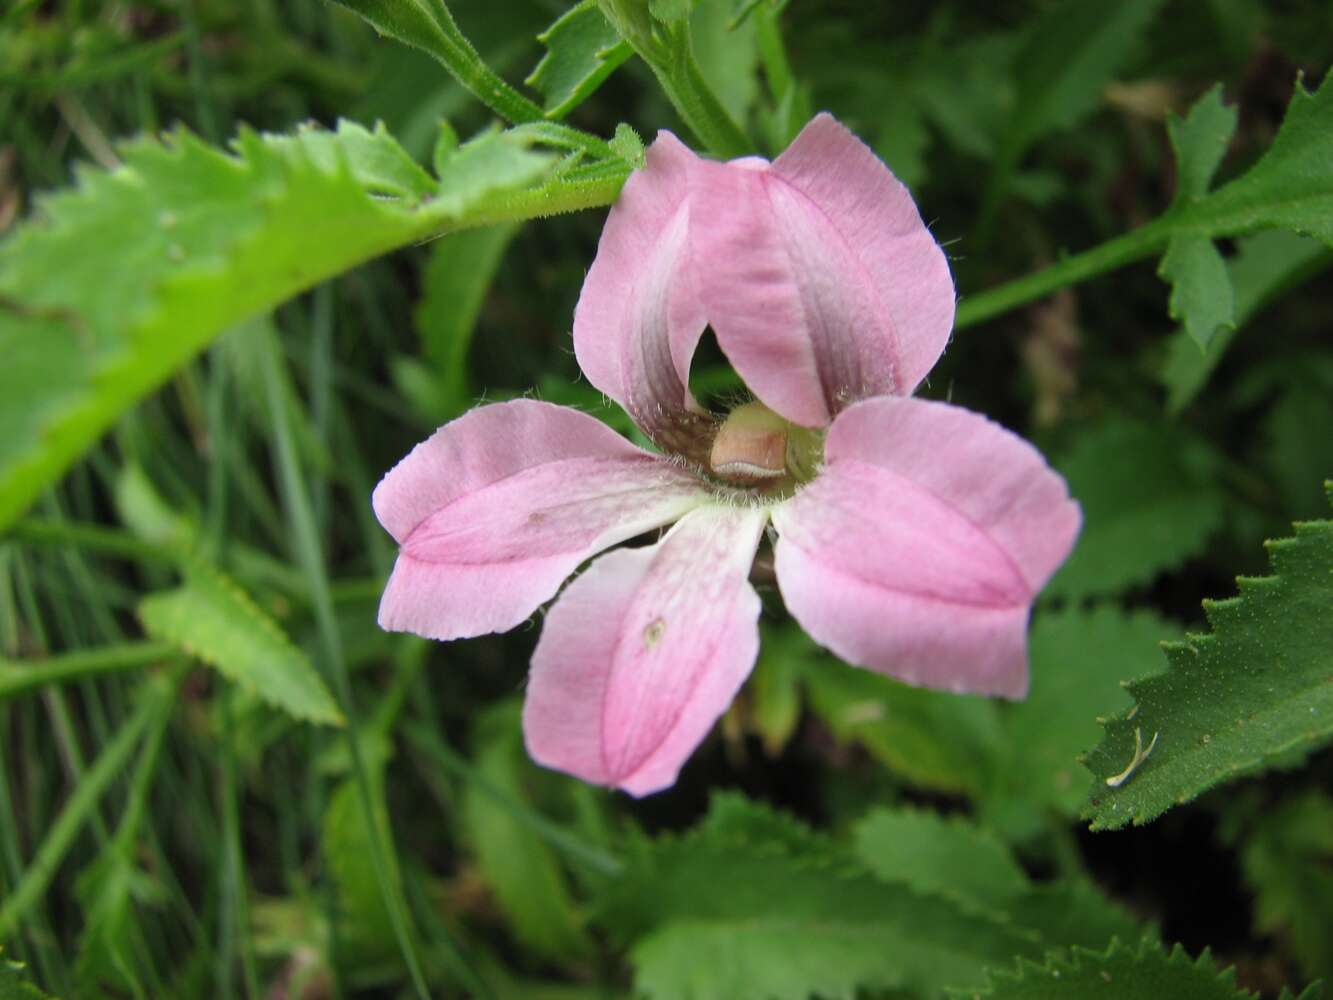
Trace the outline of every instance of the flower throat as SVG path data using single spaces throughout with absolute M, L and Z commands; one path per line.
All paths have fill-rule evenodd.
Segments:
M 733 409 L 718 428 L 709 453 L 708 469 L 712 477 L 732 487 L 746 487 L 768 493 L 789 494 L 814 476 L 822 456 L 822 440 L 818 431 L 792 424 L 759 402 L 749 402 Z

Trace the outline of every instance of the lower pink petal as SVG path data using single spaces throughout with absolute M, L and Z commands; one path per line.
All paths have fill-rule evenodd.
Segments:
M 709 506 L 690 512 L 654 546 L 616 551 L 603 556 L 567 588 L 550 611 L 534 656 L 524 713 L 524 729 L 530 756 L 544 765 L 641 796 L 671 786 L 685 760 L 724 711 L 751 670 L 757 654 L 759 600 L 747 577 L 767 515 L 759 510 Z
M 852 406 L 832 425 L 826 444 L 826 464 L 817 479 L 773 512 L 780 537 L 776 551 L 776 574 L 789 611 L 814 639 L 847 660 L 918 685 L 1021 698 L 1027 687 L 1026 627 L 1033 596 L 1072 547 L 1080 516 L 1061 479 L 1027 443 L 980 416 L 943 404 L 903 398 L 876 398 Z
M 1027 604 L 1006 607 L 960 606 L 937 596 L 895 589 L 880 582 L 861 579 L 821 560 L 818 556 L 780 538 L 774 564 L 787 608 L 810 637 L 850 664 L 871 668 L 911 684 L 946 690 L 1022 698 L 1028 687 L 1026 642 L 1029 608 Z
M 847 409 L 830 428 L 824 451 L 830 467 L 846 461 L 864 462 L 917 485 L 979 527 L 1012 558 L 1033 594 L 1040 589 L 1069 554 L 1081 526 L 1081 510 L 1069 496 L 1066 481 L 1049 467 L 1040 453 L 1028 442 L 981 415 L 944 403 L 916 399 L 883 397 L 866 400 Z

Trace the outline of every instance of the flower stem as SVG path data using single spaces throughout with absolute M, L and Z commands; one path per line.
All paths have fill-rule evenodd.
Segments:
M 669 23 L 618 16 L 613 6 L 604 3 L 603 8 L 622 36 L 651 69 L 673 107 L 710 153 L 720 158 L 734 158 L 754 153 L 755 146 L 736 123 L 709 87 L 692 54 L 688 17 Z
M 1163 216 L 1137 229 L 1029 275 L 962 299 L 956 314 L 955 329 L 962 329 L 978 324 L 1017 307 L 1051 294 L 1062 288 L 1097 276 L 1152 255 L 1164 246 L 1173 232 L 1173 220 Z

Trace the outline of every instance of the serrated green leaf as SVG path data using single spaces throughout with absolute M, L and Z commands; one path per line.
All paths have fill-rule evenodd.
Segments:
M 1235 328 L 1235 295 L 1225 262 L 1209 237 L 1192 233 L 1181 233 L 1172 238 L 1158 268 L 1159 275 L 1173 286 L 1168 307 L 1170 316 L 1181 323 L 1200 349 L 1206 351 L 1215 334 Z M 1220 83 L 1198 100 L 1183 120 L 1171 115 L 1166 125 L 1176 158 L 1177 186 L 1172 208 L 1188 205 L 1204 197 L 1238 123 L 1236 108 L 1223 104 Z
M 1172 213 L 1177 226 L 1213 235 L 1236 235 L 1264 228 L 1283 228 L 1333 244 L 1333 169 L 1328 168 L 1333 159 L 1333 71 L 1312 95 L 1298 79 L 1282 125 L 1267 152 L 1248 172 L 1210 194 Z
M 562 118 L 589 97 L 632 53 L 630 46 L 624 42 L 599 8 L 596 0 L 580 0 L 537 38 L 548 49 L 525 82 L 543 95 L 545 115 L 553 120 Z
M 1050 810 L 1073 819 L 1087 796 L 1088 776 L 1078 759 L 1098 738 L 1098 720 L 1123 713 L 1131 703 L 1121 683 L 1155 668 L 1160 661 L 1160 642 L 1178 632 L 1171 623 L 1149 611 L 1124 612 L 1117 608 L 1105 606 L 1087 610 L 1075 607 L 1043 612 L 1035 616 L 1029 640 L 1031 687 L 1026 700 L 1001 707 L 1000 719 L 1007 738 L 992 773 L 984 802 L 986 819 L 1013 835 L 1039 829 Z
M 1156 936 L 1152 928 L 1146 928 L 1118 902 L 1112 900 L 1090 881 L 1075 879 L 1034 886 L 1008 904 L 1008 916 L 1015 925 L 1030 929 L 1039 936 L 1041 954 L 1048 955 L 1057 952 L 1065 953 L 1074 947 L 1101 949 L 1114 939 L 1128 942 Z
M 1088 881 L 1064 881 L 1033 885 L 1008 848 L 985 829 L 968 820 L 914 809 L 875 809 L 854 826 L 853 838 L 858 858 L 881 880 L 903 883 L 916 891 L 957 901 L 970 910 L 986 913 L 1037 936 L 1039 943 L 1033 953 L 1077 946 L 1101 948 L 1114 938 L 1137 940 L 1144 932 L 1139 923 Z
M 560 964 L 569 964 L 590 953 L 592 945 L 582 925 L 564 874 L 549 844 L 475 782 L 466 786 L 462 814 L 465 833 L 483 875 L 508 918 L 518 940 L 541 957 Z M 521 801 L 527 797 L 523 785 L 524 770 L 532 768 L 522 748 L 519 706 L 507 702 L 490 711 L 479 725 L 480 738 L 473 760 L 478 773 L 496 788 Z
M 1167 411 L 1173 414 L 1181 412 L 1204 386 L 1234 338 L 1235 333 L 1277 297 L 1324 270 L 1333 262 L 1333 254 L 1319 242 L 1284 230 L 1271 230 L 1238 240 L 1236 253 L 1226 262 L 1230 283 L 1234 291 L 1235 328 L 1218 331 L 1202 355 L 1194 337 L 1183 327 L 1170 338 L 1160 378 L 1167 391 Z
M 1223 519 L 1225 497 L 1216 483 L 1216 458 L 1209 447 L 1183 430 L 1169 425 L 1111 420 L 1083 435 L 1069 454 L 1055 465 L 1068 481 L 1071 493 L 1083 507 L 1084 527 L 1071 556 L 1044 591 L 1045 596 L 1081 597 L 1112 594 L 1150 582 L 1158 573 L 1173 569 L 1201 550 Z
M 1333 979 L 1333 941 L 1328 933 L 1333 926 L 1333 804 L 1325 795 L 1312 791 L 1258 814 L 1255 824 L 1241 843 L 1240 857 L 1243 876 L 1256 893 L 1255 926 L 1260 933 L 1277 934 L 1286 939 L 1307 976 Z
M 985 966 L 1034 948 L 1034 939 L 940 899 L 876 880 L 850 859 L 840 864 L 790 853 L 780 844 L 756 844 L 752 837 L 703 831 L 682 839 L 643 844 L 616 885 L 607 916 L 608 925 L 622 933 L 638 931 L 641 935 L 631 951 L 638 989 L 654 999 L 804 1000 L 811 995 L 850 999 L 858 988 L 904 986 L 937 993 L 943 986 L 974 984 Z
M 327 173 L 336 173 L 344 162 L 369 192 L 412 202 L 427 198 L 437 193 L 440 185 L 390 136 L 382 123 L 377 123 L 373 132 L 354 122 L 340 119 L 336 133 L 308 124 L 298 129 L 297 138 L 319 168 Z
M 947 818 L 922 809 L 875 809 L 860 821 L 852 831 L 857 858 L 881 879 L 904 883 L 919 892 L 955 898 L 983 911 L 1002 912 L 1028 888 L 1028 879 L 1005 845 L 985 830 L 961 818 Z
M 753 800 L 738 792 L 716 791 L 710 797 L 708 813 L 695 830 L 695 835 L 707 841 L 730 845 L 748 844 L 758 851 L 782 853 L 809 863 L 836 867 L 853 861 L 844 846 L 787 813 L 776 810 L 764 803 Z
M 8 524 L 127 408 L 166 379 L 222 330 L 370 257 L 436 232 L 467 223 L 493 206 L 496 197 L 535 180 L 550 162 L 500 135 L 487 134 L 456 153 L 432 198 L 420 197 L 421 176 L 407 168 L 388 136 L 344 124 L 335 135 L 306 129 L 288 137 L 241 133 L 230 154 L 209 147 L 185 131 L 162 140 L 140 139 L 121 149 L 124 165 L 112 172 L 82 170 L 80 186 L 41 201 L 38 217 L 19 226 L 0 246 L 0 405 L 0 529 Z M 414 194 L 386 198 L 387 188 Z
M 1297 523 L 1294 537 L 1267 542 L 1273 574 L 1264 578 L 1238 578 L 1239 596 L 1204 604 L 1213 632 L 1166 645 L 1167 671 L 1132 683 L 1128 689 L 1137 704 L 1130 714 L 1108 722 L 1101 743 L 1086 759 L 1097 781 L 1083 813 L 1095 829 L 1114 829 L 1132 822 L 1140 824 L 1230 778 L 1260 769 L 1292 750 L 1313 750 L 1333 737 L 1333 616 L 1333 521 Z M 1139 746 L 1152 749 L 1144 759 L 1136 751 L 1136 733 Z
M 1173 286 L 1168 304 L 1171 318 L 1181 323 L 1201 350 L 1206 350 L 1216 333 L 1235 328 L 1235 296 L 1226 265 L 1212 240 L 1204 236 L 1182 234 L 1172 238 L 1160 262 L 1158 274 Z
M 1234 968 L 1220 973 L 1207 950 L 1195 961 L 1178 945 L 1169 953 L 1156 942 L 1144 941 L 1132 946 L 1114 942 L 1103 952 L 1077 948 L 1072 958 L 1055 957 L 1043 964 L 1021 959 L 1015 971 L 991 972 L 991 983 L 985 990 L 952 994 L 959 1000 L 1131 1000 L 1257 1000 L 1257 995 L 1236 987 Z
M 1196 200 L 1205 195 L 1237 126 L 1238 116 L 1235 107 L 1223 104 L 1221 84 L 1217 84 L 1201 97 L 1192 107 L 1184 119 L 1172 115 L 1167 118 L 1167 130 L 1176 157 L 1177 179 L 1176 203 L 1182 203 Z
M 181 588 L 148 596 L 139 604 L 139 616 L 148 634 L 175 643 L 187 653 L 216 668 L 224 677 L 298 719 L 341 726 L 344 718 L 307 656 L 289 640 L 279 625 L 228 577 L 200 562 L 187 563 L 187 580 Z
M 994 702 L 986 699 L 911 687 L 878 674 L 841 664 L 829 657 L 822 657 L 804 672 L 810 709 L 828 726 L 840 741 L 857 743 L 864 747 L 874 758 L 914 785 L 943 791 L 974 795 L 981 790 L 988 761 L 992 759 L 1002 738 Z

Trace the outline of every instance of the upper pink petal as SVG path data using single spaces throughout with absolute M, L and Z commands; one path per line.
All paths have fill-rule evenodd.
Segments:
M 835 420 L 825 444 L 825 467 L 814 481 L 773 513 L 780 537 L 776 552 L 776 573 L 789 610 L 811 636 L 849 662 L 876 669 L 912 683 L 953 690 L 1021 697 L 1027 689 L 1026 628 L 1033 597 L 1071 550 L 1082 518 L 1063 481 L 1028 443 L 977 414 L 942 403 L 883 396 L 853 405 Z
M 374 493 L 373 506 L 382 524 L 402 545 L 380 604 L 380 626 L 443 640 L 514 628 L 552 595 L 581 562 L 605 547 L 670 522 L 703 501 L 708 492 L 693 475 L 630 444 L 595 419 L 577 411 L 526 399 L 479 408 L 444 426 L 416 448 L 384 477 Z
M 851 401 L 878 394 L 909 394 L 938 359 L 948 338 L 954 315 L 954 288 L 945 256 L 923 223 L 908 191 L 873 153 L 830 115 L 818 115 L 771 166 L 750 160 L 724 164 L 698 161 L 692 171 L 690 235 L 695 284 L 722 349 L 756 396 L 784 417 L 809 427 L 825 424 Z
M 763 511 L 712 505 L 690 512 L 654 546 L 614 551 L 602 557 L 569 586 L 549 612 L 534 656 L 524 711 L 524 731 L 530 755 L 541 764 L 641 796 L 671 786 L 686 759 L 734 697 L 757 658 L 759 600 L 747 577 L 767 515 Z
M 688 389 L 689 363 L 706 323 L 693 278 L 689 249 L 689 175 L 699 158 L 670 133 L 663 131 L 647 151 L 645 166 L 630 177 L 610 213 L 575 310 L 573 337 L 577 362 L 594 386 L 623 405 L 643 430 L 663 445 L 679 445 L 680 424 L 688 428 L 698 421 L 698 409 Z

